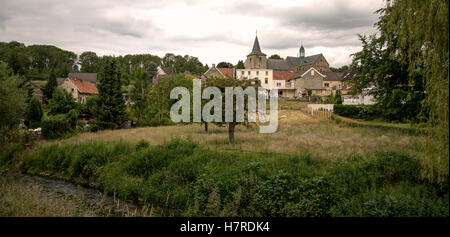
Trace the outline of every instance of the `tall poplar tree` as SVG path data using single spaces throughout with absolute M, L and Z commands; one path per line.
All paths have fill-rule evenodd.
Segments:
M 126 111 L 125 102 L 122 95 L 121 88 L 120 72 L 116 62 L 115 58 L 111 57 L 106 57 L 104 67 L 100 75 L 99 81 L 97 87 L 99 92 L 99 96 L 96 107 L 95 112 L 95 117 L 99 124 L 103 128 L 113 128 L 121 124 L 126 117 Z

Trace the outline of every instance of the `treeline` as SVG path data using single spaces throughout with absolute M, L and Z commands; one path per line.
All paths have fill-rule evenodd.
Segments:
M 57 77 L 67 77 L 69 72 L 99 72 L 107 60 L 107 56 L 98 56 L 95 52 L 87 51 L 79 55 L 79 56 L 73 52 L 64 50 L 54 46 L 48 45 L 31 45 L 27 46 L 24 44 L 16 41 L 12 41 L 8 43 L 0 42 L 0 61 L 6 62 L 13 71 L 13 74 L 24 76 L 28 79 L 35 80 L 47 80 L 52 70 L 54 70 Z M 184 56 L 167 53 L 163 58 L 150 54 L 140 54 L 120 56 L 115 57 L 120 69 L 122 79 L 126 83 L 133 79 L 130 74 L 137 68 L 147 68 L 151 62 L 161 65 L 166 72 L 173 73 L 180 73 L 189 72 L 195 75 L 201 75 L 207 70 L 208 66 L 201 63 L 197 57 L 186 55 Z

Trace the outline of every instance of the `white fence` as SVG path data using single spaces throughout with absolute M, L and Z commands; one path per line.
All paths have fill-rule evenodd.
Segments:
M 334 104 L 308 104 L 308 109 L 312 110 L 313 111 L 321 110 L 322 111 L 328 111 L 333 112 Z

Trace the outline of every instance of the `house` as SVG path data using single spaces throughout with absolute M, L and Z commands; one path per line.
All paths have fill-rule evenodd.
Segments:
M 168 70 L 163 69 L 163 68 L 160 64 L 157 68 L 157 72 L 154 78 L 153 79 L 153 83 L 157 83 L 160 79 L 170 74 L 166 71 Z
M 202 78 L 208 78 L 214 76 L 222 77 L 227 78 L 235 78 L 235 71 L 237 71 L 233 68 L 217 68 L 214 63 L 202 76 Z
M 87 81 L 95 85 L 97 84 L 97 73 L 69 73 L 68 75 L 68 79 L 69 78 L 75 79 L 83 81 Z
M 94 94 L 98 94 L 98 92 L 97 88 L 95 84 L 89 81 L 87 81 L 71 78 L 67 78 L 62 82 L 61 87 L 63 88 L 67 91 L 72 94 L 72 95 L 78 103 L 79 102 L 84 103 L 90 95 Z
M 322 96 L 327 94 L 327 89 L 324 85 L 324 81 L 327 76 L 322 73 L 318 70 L 313 67 L 308 68 L 310 69 L 300 72 L 298 72 L 288 80 L 288 86 L 291 88 L 295 88 L 295 92 L 294 96 L 299 97 L 303 97 L 307 95 L 310 90 L 312 95 L 318 95 Z

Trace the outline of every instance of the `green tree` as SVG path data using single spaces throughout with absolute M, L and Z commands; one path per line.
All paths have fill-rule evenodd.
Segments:
M 336 93 L 334 100 L 335 100 L 335 104 L 341 104 L 343 103 L 342 94 L 341 96 L 341 91 L 339 90 L 337 90 Z
M 79 64 L 81 68 L 81 72 L 92 73 L 98 72 L 99 66 L 100 61 L 99 58 L 95 52 L 87 51 L 88 52 L 83 52 L 79 57 Z
M 227 62 L 221 62 L 217 64 L 217 68 L 233 68 L 233 65 L 231 63 Z
M 76 104 L 75 100 L 72 95 L 72 94 L 61 88 L 56 88 L 53 93 L 52 97 L 53 98 L 48 101 L 48 104 L 49 112 L 53 114 L 64 114 L 70 111 L 71 110 L 76 108 Z
M 223 126 L 228 125 L 228 130 L 229 142 L 233 147 L 235 144 L 235 127 L 240 124 L 245 126 L 249 126 L 248 117 L 248 98 L 249 97 L 245 96 L 244 103 L 244 117 L 245 117 L 243 122 L 236 122 L 236 98 L 233 99 L 233 122 L 225 122 L 225 88 L 228 87 L 234 88 L 238 87 L 242 87 L 244 89 L 248 87 L 254 87 L 257 95 L 257 87 L 260 86 L 260 81 L 257 79 L 242 80 L 232 79 L 214 76 L 213 76 L 205 80 L 205 87 L 213 86 L 219 88 L 222 93 L 222 122 L 217 122 L 215 121 L 211 122 L 219 126 Z M 204 104 L 208 101 L 203 101 Z
M 40 102 L 36 97 L 32 97 L 28 105 L 27 114 L 27 120 L 29 124 L 29 126 L 33 128 L 41 126 L 40 125 L 40 123 L 42 119 L 43 113 L 42 107 Z
M 50 74 L 50 76 L 47 83 L 46 84 L 44 88 L 44 96 L 46 101 L 47 101 L 52 98 L 53 93 L 56 88 L 58 85 L 56 77 L 55 72 L 53 69 Z
M 333 92 L 332 90 L 329 96 L 329 103 L 334 104 L 335 102 L 335 98 L 333 94 Z
M 424 160 L 424 177 L 443 183 L 448 183 L 449 159 L 449 30 L 448 0 L 417 1 L 411 0 L 388 0 L 383 8 L 378 11 L 380 16 L 376 26 L 379 32 L 378 36 L 360 36 L 363 46 L 363 50 L 355 54 L 352 66 L 358 70 L 358 74 L 355 79 L 357 89 L 370 82 L 378 86 L 374 93 L 379 102 L 389 113 L 402 114 L 406 117 L 425 120 L 429 125 L 425 147 L 427 154 Z M 417 111 L 422 111 L 419 117 Z
M 99 93 L 99 97 L 97 105 L 95 112 L 95 116 L 96 120 L 100 123 L 99 126 L 103 128 L 113 128 L 123 122 L 124 119 L 126 119 L 125 104 L 122 94 L 121 89 L 121 85 L 120 74 L 119 69 L 117 65 L 117 61 L 112 57 L 106 57 L 105 60 L 105 65 L 102 71 L 97 85 Z
M 156 63 L 152 62 L 150 62 L 147 67 L 147 71 L 148 81 L 151 83 L 153 83 L 153 80 L 157 74 L 158 70 L 158 65 Z
M 342 66 L 338 68 L 330 67 L 330 70 L 334 72 L 344 72 L 349 70 L 351 68 L 347 65 L 343 65 L 345 66 Z
M 274 54 L 270 56 L 269 59 L 283 59 L 280 55 L 276 54 Z
M 27 90 L 23 87 L 24 83 L 22 79 L 12 73 L 12 71 L 5 62 L 0 61 L 0 112 L 3 116 L 0 116 L 0 127 L 6 127 L 11 128 L 19 123 L 20 119 L 22 119 L 27 107 L 26 101 L 27 99 Z
M 245 69 L 245 66 L 242 60 L 239 60 L 236 66 L 236 69 Z

